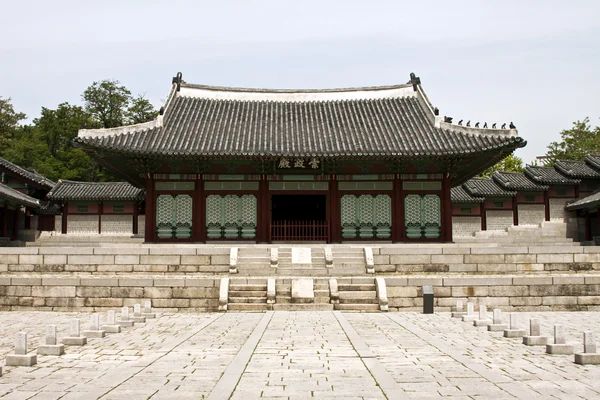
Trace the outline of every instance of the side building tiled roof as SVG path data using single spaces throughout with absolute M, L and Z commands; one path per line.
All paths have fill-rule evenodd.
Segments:
M 55 201 L 100 201 L 104 200 L 108 201 L 113 200 L 143 200 L 145 195 L 145 190 L 136 187 L 126 182 L 82 182 L 66 180 L 59 180 L 55 187 L 47 194 L 47 199 Z
M 570 211 L 580 209 L 591 209 L 596 207 L 600 208 L 600 190 L 599 190 L 585 197 L 576 200 L 570 203 L 565 208 Z
M 472 178 L 467 181 L 463 184 L 463 188 L 472 196 L 477 197 L 515 197 L 517 194 L 517 192 L 513 190 L 505 190 L 492 179 L 478 178 Z
M 585 162 L 593 168 L 599 171 L 600 171 L 600 154 L 590 154 L 585 156 Z
M 555 169 L 564 175 L 570 178 L 589 179 L 600 179 L 600 171 L 593 168 L 584 161 L 573 161 L 557 160 L 554 165 Z
M 4 184 L 0 183 L 0 200 L 3 200 L 7 202 L 16 204 L 21 206 L 25 206 L 36 209 L 40 207 L 39 200 L 27 195 Z
M 481 203 L 485 201 L 485 197 L 476 197 L 471 195 L 464 189 L 462 185 L 461 185 L 451 188 L 451 203 Z
M 578 185 L 581 181 L 578 179 L 570 178 L 560 173 L 554 168 L 537 166 L 527 166 L 524 173 L 529 179 L 539 184 L 548 185 Z
M 5 159 L 0 157 L 0 166 L 5 168 L 26 179 L 36 183 L 45 187 L 51 189 L 56 183 L 41 175 L 36 172 L 25 169 Z
M 503 172 L 497 171 L 493 174 L 492 179 L 505 190 L 528 191 L 544 191 L 550 188 L 546 185 L 540 184 L 533 181 L 529 179 L 524 173 L 516 172 Z

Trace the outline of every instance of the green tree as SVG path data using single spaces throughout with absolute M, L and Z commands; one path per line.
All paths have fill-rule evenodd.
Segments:
M 10 146 L 20 122 L 26 118 L 25 113 L 15 112 L 15 111 L 10 98 L 5 99 L 0 96 L 0 154 L 4 154 L 5 150 Z
M 585 155 L 590 154 L 596 154 L 600 153 L 600 126 L 592 128 L 588 117 L 583 120 L 574 122 L 572 128 L 561 132 L 561 141 L 550 143 L 544 162 L 545 165 L 552 166 L 556 160 L 571 160 L 580 161 L 584 159 Z
M 511 154 L 493 166 L 483 171 L 479 176 L 482 177 L 491 177 L 496 171 L 515 172 L 523 172 L 524 168 L 522 159 L 518 157 L 513 154 Z
M 99 82 L 95 82 L 84 91 L 82 98 L 84 101 L 85 109 L 95 120 L 99 122 L 102 128 L 110 128 L 125 125 L 126 122 L 127 112 L 131 99 L 131 92 L 124 86 L 120 86 L 119 80 L 104 80 Z
M 131 100 L 129 107 L 127 111 L 127 118 L 129 124 L 135 124 L 147 122 L 152 120 L 156 118 L 159 112 L 155 110 L 153 105 L 142 95 L 138 95 L 138 97 Z

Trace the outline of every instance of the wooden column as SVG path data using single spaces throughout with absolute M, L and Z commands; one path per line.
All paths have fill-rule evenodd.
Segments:
M 342 243 L 341 224 L 341 213 L 339 193 L 338 182 L 335 174 L 331 174 L 331 178 L 329 182 L 329 228 L 330 232 L 329 235 L 329 243 Z
M 20 207 L 16 207 L 18 208 L 14 211 L 13 226 L 13 232 L 12 237 L 16 239 L 18 239 L 18 228 L 20 217 Z
M 101 234 L 102 232 L 102 223 L 103 207 L 103 203 L 101 200 L 98 204 L 98 234 Z
M 399 174 L 396 174 L 393 183 L 393 190 L 394 188 L 393 197 L 392 222 L 392 242 L 402 242 L 404 238 L 404 205 L 402 187 L 402 182 L 399 178 Z
M 4 205 L 2 209 L 2 213 L 1 222 L 2 226 L 1 229 L 1 233 L 2 237 L 6 237 L 7 231 L 6 227 L 7 221 L 7 210 L 8 212 L 6 205 Z
M 584 217 L 584 222 L 585 240 L 587 240 L 585 241 L 593 239 L 591 237 L 591 217 L 590 213 L 587 213 Z
M 155 198 L 154 181 L 150 174 L 146 179 L 146 199 L 145 222 L 145 242 L 153 242 L 155 239 Z
M 545 215 L 545 221 L 550 221 L 550 212 L 549 195 L 548 191 L 544 191 L 544 197 Z
M 257 242 L 262 243 L 270 243 L 270 221 L 271 217 L 270 212 L 269 183 L 266 178 L 266 175 L 261 175 L 259 183 L 258 205 L 257 216 Z
M 64 202 L 66 203 L 63 203 L 62 216 L 62 224 L 61 228 L 62 234 L 67 234 L 68 230 L 67 228 L 68 214 L 68 202 Z
M 202 179 L 202 175 L 198 173 L 198 178 L 195 182 L 194 204 L 193 215 L 193 241 L 204 243 L 206 242 L 206 215 L 204 189 L 204 183 Z
M 487 228 L 486 214 L 485 207 L 485 199 L 484 202 L 480 203 L 481 224 L 481 230 L 486 232 Z
M 518 225 L 518 211 L 517 198 L 516 196 L 512 198 L 513 219 L 513 225 L 516 226 Z
M 137 236 L 138 232 L 138 227 L 139 207 L 139 203 L 138 201 L 134 201 L 134 205 L 132 227 L 132 234 Z
M 444 233 L 442 239 L 447 242 L 452 242 L 452 212 L 450 175 L 447 172 L 442 182 L 442 203 L 443 211 L 442 209 L 443 226 L 442 228 Z

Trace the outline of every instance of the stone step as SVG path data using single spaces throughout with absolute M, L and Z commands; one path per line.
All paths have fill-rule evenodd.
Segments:
M 343 298 L 340 293 L 339 303 L 344 304 L 378 304 L 378 300 L 376 298 L 372 297 L 350 298 Z
M 333 304 L 315 303 L 289 303 L 277 304 L 278 303 L 271 305 L 273 306 L 273 310 L 278 311 L 330 311 L 334 309 Z
M 230 284 L 229 289 L 230 292 L 235 291 L 263 291 L 263 292 L 267 290 L 267 285 L 251 284 Z
M 238 290 L 230 290 L 228 294 L 230 298 L 231 297 L 259 297 L 264 296 L 266 292 L 264 291 L 258 291 Z
M 346 304 L 341 303 L 333 305 L 335 310 L 348 311 L 355 311 L 374 312 L 379 311 L 379 305 L 377 304 Z
M 258 304 L 267 302 L 267 297 L 265 296 L 263 297 L 237 297 L 229 298 L 229 304 L 248 303 L 258 303 Z
M 376 291 L 375 284 L 344 284 L 338 283 L 338 291 L 340 292 L 344 291 L 345 292 L 350 292 L 361 291 L 359 292 L 368 291 L 373 291 L 374 293 L 375 289 Z
M 350 299 L 355 298 L 375 298 L 376 296 L 376 291 L 369 291 L 365 290 L 357 291 L 351 290 L 353 291 L 345 291 L 339 290 L 339 294 L 340 298 Z
M 266 304 L 244 303 L 231 303 L 229 304 L 228 305 L 228 310 L 231 311 L 264 311 L 272 309 L 272 305 Z

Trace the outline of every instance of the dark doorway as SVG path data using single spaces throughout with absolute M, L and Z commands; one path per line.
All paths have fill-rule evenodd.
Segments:
M 322 221 L 326 220 L 326 195 L 272 195 L 271 213 L 272 221 L 297 221 L 301 220 Z
M 327 217 L 326 195 L 272 195 L 271 200 L 271 241 L 329 241 L 329 229 Z

